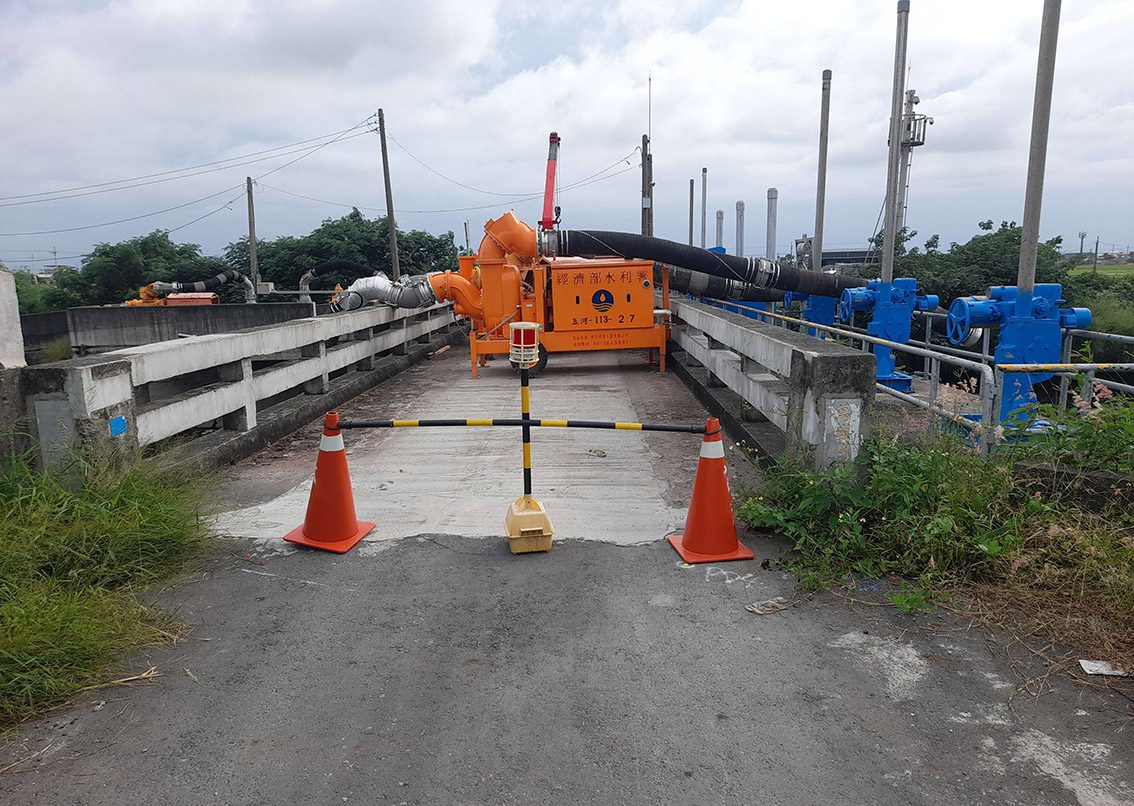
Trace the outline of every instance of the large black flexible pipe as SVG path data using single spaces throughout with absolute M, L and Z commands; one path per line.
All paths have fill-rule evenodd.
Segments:
M 776 302 L 784 300 L 784 292 L 776 290 L 748 285 L 716 276 L 662 263 L 654 263 L 654 283 L 660 286 L 664 272 L 669 271 L 669 286 L 672 291 L 684 292 L 713 299 L 743 301 Z
M 226 269 L 219 274 L 203 281 L 187 282 L 175 282 L 170 284 L 177 287 L 177 292 L 195 292 L 199 293 L 213 291 L 221 286 L 233 281 L 240 279 L 242 275 L 234 270 L 230 269 Z
M 571 256 L 588 257 L 611 256 L 653 260 L 748 285 L 838 298 L 844 289 L 866 286 L 865 280 L 815 272 L 777 264 L 762 258 L 745 258 L 720 254 L 703 249 L 662 239 L 637 234 L 602 231 L 562 230 L 541 233 L 541 252 L 546 256 Z

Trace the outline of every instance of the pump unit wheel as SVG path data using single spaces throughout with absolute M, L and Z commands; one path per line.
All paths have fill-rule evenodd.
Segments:
M 539 344 L 538 349 L 539 357 L 537 363 L 529 368 L 529 375 L 533 377 L 539 375 L 545 368 L 547 364 L 549 355 L 543 344 Z M 519 371 L 519 365 L 515 362 L 510 362 L 513 369 Z

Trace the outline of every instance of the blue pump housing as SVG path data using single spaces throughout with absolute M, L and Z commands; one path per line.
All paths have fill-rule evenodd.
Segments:
M 935 295 L 922 295 L 917 293 L 917 282 L 915 278 L 898 278 L 887 284 L 879 280 L 870 281 L 865 287 L 844 289 L 839 302 L 838 315 L 843 322 L 850 323 L 856 311 L 870 311 L 871 318 L 866 331 L 871 336 L 903 344 L 910 339 L 913 313 L 917 310 L 925 311 L 937 309 L 940 299 Z M 912 376 L 896 370 L 896 360 L 891 348 L 881 345 L 873 345 L 876 362 L 877 382 L 899 391 L 912 392 Z
M 1092 319 L 1091 310 L 1084 308 L 1060 308 L 1063 303 L 1061 284 L 1035 284 L 1030 308 L 1027 315 L 1020 316 L 1018 290 L 1015 286 L 991 286 L 984 296 L 959 297 L 950 304 L 945 331 L 952 344 L 962 343 L 974 327 L 999 327 L 1000 333 L 994 356 L 995 364 L 1054 364 L 1060 361 L 1064 329 L 1089 329 Z M 1004 385 L 1000 409 L 1000 423 L 1015 424 L 1030 418 L 1028 411 L 1038 403 L 1033 386 L 1054 377 L 1054 372 L 1015 373 L 1009 372 L 1004 374 Z
M 833 326 L 835 322 L 837 303 L 836 298 L 789 291 L 785 291 L 784 296 L 785 306 L 789 306 L 795 302 L 800 302 L 801 306 L 802 316 L 806 321 L 827 326 Z M 814 328 L 806 328 L 807 335 L 823 339 L 827 338 L 828 333 Z

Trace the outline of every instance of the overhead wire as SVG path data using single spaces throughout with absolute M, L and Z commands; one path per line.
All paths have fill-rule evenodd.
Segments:
M 337 142 L 337 139 L 318 146 L 284 151 L 270 155 L 196 171 L 115 186 L 34 199 L 0 202 L 0 208 L 38 204 L 97 195 L 165 183 L 273 160 L 299 153 L 304 154 L 309 151 L 313 153 L 331 142 Z M 348 139 L 369 134 L 369 131 L 361 131 L 342 138 Z
M 395 214 L 433 214 L 470 211 L 500 207 L 502 203 L 518 203 L 542 198 L 543 193 L 535 193 L 488 204 L 453 208 L 433 209 L 394 209 Z M 385 208 L 352 204 L 324 199 L 283 189 L 263 182 L 257 182 L 260 187 L 290 196 L 318 203 L 339 207 L 385 213 Z M 582 188 L 614 177 L 640 166 L 636 164 L 617 172 L 598 177 L 598 174 L 593 174 L 587 179 L 560 189 L 564 192 Z
M 0 202 L 56 195 L 107 187 L 178 174 L 219 165 L 226 167 L 239 167 L 226 164 L 246 160 L 251 162 L 264 161 L 249 159 L 263 155 L 284 151 L 329 138 L 337 138 L 364 126 L 370 121 L 367 119 L 349 128 L 285 145 L 246 154 L 185 167 L 116 180 L 53 190 L 7 196 L 0 196 Z M 270 159 L 285 155 L 276 154 L 265 159 Z M 358 132 L 359 136 L 367 132 Z
M 113 221 L 76 227 L 13 233 L 0 233 L 0 237 L 13 237 L 82 231 L 126 223 L 185 208 L 217 197 L 238 189 L 243 189 L 243 184 L 232 187 L 228 187 L 209 195 L 175 206 Z M 369 117 L 349 129 L 345 130 L 333 139 L 309 149 L 295 158 L 255 177 L 254 181 L 288 167 L 334 143 L 340 141 L 349 133 L 368 121 Z M 203 215 L 167 231 L 175 232 L 227 208 L 238 199 L 239 194 L 234 199 Z

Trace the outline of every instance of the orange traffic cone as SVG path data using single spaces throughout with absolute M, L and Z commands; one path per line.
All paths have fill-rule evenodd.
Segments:
M 684 531 L 670 536 L 668 540 L 686 563 L 718 562 L 732 560 L 753 559 L 754 553 L 738 541 L 732 507 L 732 501 L 727 479 L 724 449 L 719 420 L 710 417 L 707 421 L 691 500 Z
M 311 490 L 304 523 L 283 537 L 285 541 L 338 553 L 345 553 L 375 527 L 374 523 L 357 521 L 343 440 L 339 426 L 338 412 L 326 412 L 316 467 L 314 482 Z

